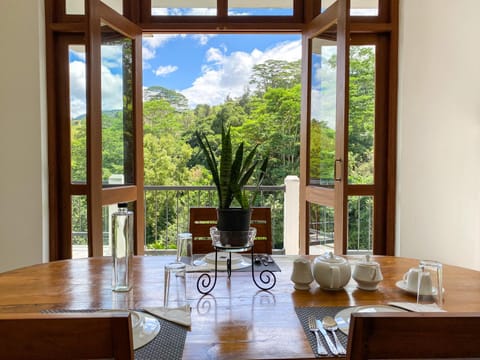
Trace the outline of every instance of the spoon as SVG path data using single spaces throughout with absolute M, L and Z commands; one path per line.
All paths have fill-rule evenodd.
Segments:
M 333 317 L 329 316 L 325 316 L 322 321 L 322 326 L 328 331 L 330 331 L 333 335 L 338 353 L 342 355 L 346 354 L 346 350 L 345 349 L 339 340 L 337 336 L 335 331 L 339 328 L 336 321 Z

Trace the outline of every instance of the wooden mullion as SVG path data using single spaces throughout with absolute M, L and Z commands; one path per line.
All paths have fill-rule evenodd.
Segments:
M 100 18 L 98 11 L 99 0 L 87 0 L 86 7 L 88 26 L 86 46 L 87 70 L 87 181 L 88 185 L 87 206 L 89 256 L 103 256 L 103 250 L 102 207 L 102 142 L 101 91 L 101 83 L 97 80 L 101 78 L 101 58 L 100 49 L 101 45 Z
M 340 175 L 340 181 L 335 180 L 334 245 L 334 250 L 336 254 L 346 254 L 348 241 L 347 220 L 347 211 L 348 199 L 346 189 L 348 182 L 348 125 L 349 103 L 349 51 L 350 41 L 349 24 L 350 0 L 339 0 L 337 9 L 337 72 L 336 95 L 337 93 L 336 116 L 336 160 L 341 160 L 342 172 Z
M 311 39 L 303 33 L 302 38 L 302 72 L 301 77 L 302 81 L 301 108 L 300 141 L 300 190 L 299 199 L 300 203 L 299 218 L 304 220 L 299 222 L 299 250 L 300 254 L 309 254 L 309 221 L 307 195 L 307 185 L 309 181 L 310 137 L 310 128 L 311 100 L 310 96 L 311 82 L 311 75 Z
M 60 259 L 59 249 L 60 247 L 59 220 L 59 205 L 61 202 L 61 195 L 59 189 L 58 160 L 58 147 L 60 142 L 57 127 L 57 120 L 59 113 L 57 108 L 56 95 L 58 87 L 60 83 L 57 79 L 57 66 L 62 60 L 57 57 L 57 41 L 52 30 L 48 25 L 54 21 L 54 0 L 45 0 L 45 7 L 46 37 L 46 48 L 47 104 L 48 112 L 47 117 L 48 125 L 48 145 L 49 203 L 49 260 L 52 261 Z M 59 76 L 66 76 L 64 72 L 60 72 Z
M 337 0 L 337 2 L 333 4 L 323 13 L 315 17 L 310 23 L 306 24 L 303 32 L 306 36 L 310 38 L 314 36 L 319 33 L 323 32 L 330 28 L 337 23 L 338 19 L 338 9 L 339 5 Z
M 229 7 L 228 0 L 217 0 L 217 17 L 221 19 L 225 19 L 226 20 L 228 16 L 228 11 Z
M 395 238 L 396 190 L 396 169 L 397 147 L 397 117 L 398 75 L 398 48 L 399 6 L 399 0 L 390 0 L 390 18 L 392 25 L 392 31 L 389 36 L 388 79 L 388 130 L 387 141 L 388 147 L 387 151 L 388 155 L 387 168 L 387 205 L 386 232 L 386 255 L 395 255 Z
M 134 39 L 133 56 L 134 60 L 133 81 L 134 90 L 133 94 L 134 110 L 133 114 L 134 128 L 134 157 L 135 161 L 134 174 L 134 179 L 136 187 L 136 199 L 134 211 L 134 217 L 136 233 L 136 237 L 134 245 L 134 251 L 136 255 L 143 255 L 145 246 L 145 227 L 144 182 L 144 161 L 143 138 L 143 110 L 142 63 L 142 36 L 139 32 Z

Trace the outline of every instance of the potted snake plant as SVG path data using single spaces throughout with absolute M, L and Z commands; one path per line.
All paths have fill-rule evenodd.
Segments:
M 259 191 L 254 191 L 250 195 L 243 189 L 257 169 L 259 173 L 257 179 L 257 190 L 263 180 L 268 163 L 268 157 L 261 159 L 256 158 L 258 143 L 249 152 L 245 151 L 245 145 L 242 141 L 234 152 L 232 144 L 231 131 L 222 126 L 220 155 L 216 155 L 206 135 L 197 131 L 196 136 L 200 147 L 206 160 L 207 167 L 210 171 L 215 184 L 218 196 L 217 219 L 217 228 L 220 232 L 220 242 L 226 246 L 244 246 L 248 241 L 248 236 L 251 214 L 251 207 Z

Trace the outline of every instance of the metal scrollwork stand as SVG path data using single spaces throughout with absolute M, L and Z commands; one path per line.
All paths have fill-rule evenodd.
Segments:
M 215 288 L 217 280 L 218 264 L 218 251 L 229 252 L 229 256 L 227 260 L 227 271 L 228 279 L 230 279 L 232 270 L 231 266 L 232 266 L 231 256 L 232 252 L 245 252 L 250 251 L 251 257 L 251 273 L 254 284 L 261 290 L 269 290 L 275 286 L 276 282 L 276 276 L 271 270 L 265 270 L 261 271 L 258 277 L 258 282 L 255 277 L 254 264 L 254 249 L 253 244 L 243 247 L 233 247 L 213 246 L 215 250 L 215 260 L 214 277 L 212 278 L 209 273 L 204 273 L 197 279 L 197 289 L 200 293 L 205 295 L 210 293 Z

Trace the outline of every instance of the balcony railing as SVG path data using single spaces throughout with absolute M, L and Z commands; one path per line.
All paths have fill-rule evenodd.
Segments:
M 167 249 L 176 247 L 176 234 L 188 231 L 189 223 L 189 207 L 215 207 L 217 197 L 216 188 L 212 186 L 159 186 L 145 185 L 144 189 L 145 197 L 145 241 L 147 249 Z M 284 213 L 284 199 L 285 185 L 275 185 L 277 186 L 245 187 L 246 192 L 258 191 L 254 206 L 266 206 L 271 208 L 272 218 L 272 228 L 273 248 L 278 249 L 283 249 Z
M 189 211 L 190 207 L 216 206 L 216 188 L 212 186 L 167 186 L 145 185 L 144 190 L 145 212 L 145 246 L 148 252 L 168 250 L 176 248 L 176 235 L 181 232 L 188 232 L 189 224 Z M 284 252 L 288 254 L 298 254 L 299 234 L 299 196 L 298 177 L 290 176 L 285 179 L 285 184 L 273 186 L 247 187 L 246 191 L 259 191 L 254 206 L 269 206 L 272 211 L 272 229 L 273 247 L 275 252 Z M 372 197 L 350 197 L 349 202 L 349 234 L 348 253 L 371 252 L 372 246 L 373 201 Z M 316 206 L 310 205 L 310 254 L 322 253 L 333 248 L 333 209 L 322 206 Z M 74 252 L 78 253 L 87 254 L 87 241 L 86 196 L 77 196 L 72 198 L 73 222 L 72 232 Z M 103 207 L 103 230 L 104 254 L 108 255 L 110 246 L 109 234 L 111 213 L 117 210 L 116 205 Z

